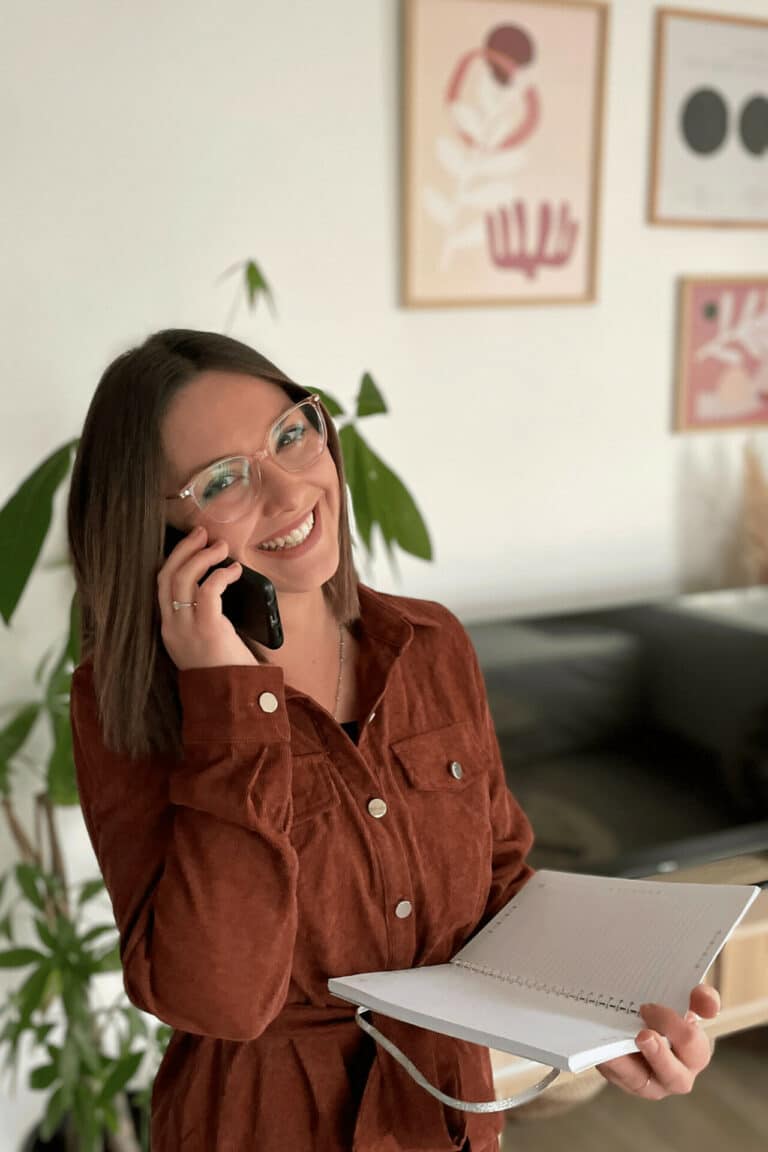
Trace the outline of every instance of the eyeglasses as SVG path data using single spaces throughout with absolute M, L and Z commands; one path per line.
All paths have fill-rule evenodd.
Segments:
M 246 515 L 259 495 L 262 483 L 260 461 L 268 457 L 287 473 L 298 472 L 312 465 L 321 455 L 327 443 L 327 430 L 318 395 L 314 394 L 290 408 L 275 421 L 268 431 L 265 448 L 249 456 L 231 456 L 215 462 L 199 472 L 176 494 L 165 496 L 166 500 L 182 500 L 191 498 L 208 519 L 219 523 L 232 522 Z

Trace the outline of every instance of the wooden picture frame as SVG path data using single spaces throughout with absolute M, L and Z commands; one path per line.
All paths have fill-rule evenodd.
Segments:
M 679 285 L 675 430 L 683 432 L 765 427 L 768 423 L 768 276 L 706 276 L 682 278 Z
M 654 225 L 731 228 L 768 228 L 768 84 L 768 19 L 677 8 L 661 8 L 656 10 L 653 94 L 653 122 L 647 219 Z
M 586 303 L 596 300 L 597 256 L 608 8 L 602 0 L 404 0 L 404 23 L 401 301 L 408 307 L 432 307 Z

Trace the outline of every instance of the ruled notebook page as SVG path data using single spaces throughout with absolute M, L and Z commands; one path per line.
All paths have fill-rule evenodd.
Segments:
M 539 871 L 481 933 L 455 956 L 451 963 L 497 977 L 521 989 L 575 1004 L 594 1004 L 618 1015 L 636 1014 L 643 1002 L 661 1002 L 681 1013 L 687 1010 L 690 991 L 698 983 L 750 902 L 743 886 L 664 883 L 577 875 Z

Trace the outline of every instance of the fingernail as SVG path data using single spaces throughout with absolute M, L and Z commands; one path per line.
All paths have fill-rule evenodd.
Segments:
M 689 1009 L 686 1013 L 684 1018 L 687 1023 L 693 1023 L 698 1022 L 699 1018 L 696 1013 Z
M 651 1034 L 642 1038 L 638 1037 L 637 1043 L 645 1052 L 652 1054 L 656 1049 L 658 1043 L 656 1037 Z

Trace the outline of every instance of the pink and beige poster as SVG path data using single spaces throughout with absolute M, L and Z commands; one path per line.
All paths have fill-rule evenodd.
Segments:
M 596 296 L 596 261 L 607 10 L 605 4 L 576 0 L 407 0 L 405 22 L 403 212 L 403 296 L 405 304 L 419 306 L 589 302 Z
M 684 278 L 680 290 L 676 429 L 685 431 L 768 425 L 768 277 Z

